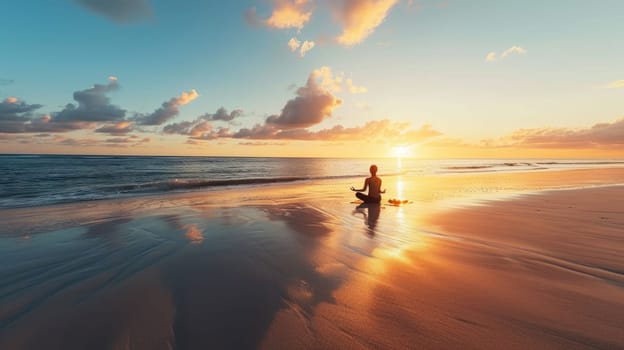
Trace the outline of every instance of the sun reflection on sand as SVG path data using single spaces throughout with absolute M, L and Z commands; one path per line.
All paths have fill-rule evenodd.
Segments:
M 204 238 L 202 231 L 199 229 L 197 225 L 193 224 L 186 227 L 186 231 L 184 235 L 192 244 L 198 244 L 202 242 Z
M 378 248 L 374 250 L 372 254 L 376 259 L 373 261 L 371 263 L 376 273 L 384 273 L 386 270 L 389 261 L 399 261 L 407 264 L 411 264 L 411 260 L 404 254 L 405 248 L 401 247 L 387 247 L 383 248 Z
M 404 184 L 403 180 L 401 176 L 399 176 L 396 181 L 396 193 L 397 197 L 402 199 L 403 198 L 404 190 Z

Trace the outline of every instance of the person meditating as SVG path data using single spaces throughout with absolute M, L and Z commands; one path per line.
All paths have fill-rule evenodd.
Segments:
M 366 203 L 381 203 L 381 194 L 386 192 L 384 188 L 383 192 L 381 189 L 382 180 L 376 175 L 378 169 L 376 165 L 371 165 L 370 168 L 371 177 L 366 178 L 362 189 L 356 189 L 352 186 L 350 189 L 356 192 L 356 197 Z M 368 195 L 361 193 L 362 191 L 366 191 L 368 187 Z

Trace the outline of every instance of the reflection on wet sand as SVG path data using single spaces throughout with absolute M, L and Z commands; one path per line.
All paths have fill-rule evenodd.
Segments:
M 20 284 L 25 286 L 4 295 L 4 300 L 15 304 L 17 296 L 26 307 L 9 308 L 2 312 L 3 328 L 12 330 L 0 336 L 0 347 L 7 348 L 106 348 L 131 344 L 141 347 L 141 340 L 152 332 L 166 335 L 166 343 L 185 349 L 224 348 L 253 348 L 259 344 L 275 316 L 282 309 L 296 310 L 302 318 L 310 317 L 318 303 L 334 303 L 333 292 L 342 282 L 330 269 L 317 267 L 330 266 L 321 260 L 328 256 L 314 252 L 324 247 L 322 241 L 332 233 L 332 217 L 313 207 L 289 204 L 281 206 L 216 209 L 215 219 L 202 222 L 200 213 L 181 208 L 178 213 L 170 211 L 156 216 L 106 221 L 90 226 L 84 240 L 77 236 L 69 241 L 70 245 L 89 247 L 75 251 L 83 257 L 75 269 L 49 270 L 46 277 L 38 279 L 35 284 L 19 280 L 19 273 L 25 278 L 35 271 L 32 264 L 16 269 L 2 270 L 3 280 L 11 275 L 11 285 Z M 146 321 L 145 328 L 124 328 L 138 313 L 146 316 L 151 302 L 162 303 L 163 308 L 175 311 L 166 322 Z M 88 237 L 106 237 L 114 232 L 118 235 L 115 246 Z M 50 237 L 68 236 L 74 228 L 68 227 L 63 230 L 40 235 Z M 47 251 L 54 259 L 68 254 L 67 250 Z M 140 301 L 133 298 L 140 290 L 153 297 Z M 36 270 L 49 265 L 55 260 L 45 259 L 35 264 Z M 70 284 L 48 288 L 56 280 L 71 280 Z M 66 340 L 65 329 L 81 330 Z M 85 322 L 97 314 L 98 320 L 91 320 L 92 328 L 85 328 Z M 80 308 L 71 307 L 73 300 L 80 300 Z M 50 325 L 53 315 L 63 316 Z M 115 324 L 113 330 L 104 324 Z
M 198 244 L 202 242 L 204 238 L 202 232 L 198 227 L 197 225 L 193 224 L 194 225 L 190 225 L 186 226 L 186 231 L 184 235 L 190 242 L 194 244 Z
M 376 203 L 363 203 L 358 205 L 352 214 L 362 214 L 366 223 L 368 228 L 367 233 L 368 235 L 373 236 L 375 235 L 375 228 L 380 215 L 382 206 Z

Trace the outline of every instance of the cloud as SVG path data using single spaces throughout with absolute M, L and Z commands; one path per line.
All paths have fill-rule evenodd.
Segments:
M 347 46 L 351 46 L 361 43 L 368 37 L 383 23 L 389 12 L 401 0 L 336 0 L 321 3 L 328 5 L 343 32 L 335 38 L 335 42 Z M 264 19 L 259 17 L 254 7 L 248 9 L 244 15 L 248 23 L 255 25 L 263 25 L 270 28 L 281 29 L 297 29 L 297 33 L 301 33 L 301 31 L 311 19 L 314 11 L 312 0 L 270 0 L 273 6 L 270 16 Z M 291 38 L 287 44 L 292 52 L 299 50 L 299 55 L 302 57 L 316 45 L 316 41 L 304 41 L 303 43 L 296 38 Z
M 324 66 L 315 70 L 311 73 L 315 78 L 320 87 L 332 93 L 338 93 L 342 91 L 345 86 L 349 92 L 353 94 L 359 94 L 367 92 L 367 88 L 360 86 L 356 86 L 353 81 L 353 80 L 349 78 L 345 79 L 345 74 L 343 73 L 334 74 L 331 68 L 326 66 Z
M 142 138 L 136 135 L 131 135 L 127 137 L 118 137 L 106 139 L 102 141 L 103 146 L 120 147 L 134 147 L 139 146 L 143 144 L 148 143 L 152 140 L 148 137 Z
M 287 144 L 284 142 L 251 142 L 247 141 L 249 142 L 241 142 L 237 143 L 240 145 L 247 146 L 283 146 Z
M 178 114 L 178 107 L 189 103 L 199 96 L 195 90 L 183 93 L 179 96 L 171 99 L 153 113 L 146 116 L 125 117 L 125 111 L 111 104 L 107 94 L 119 88 L 118 79 L 110 76 L 108 84 L 96 84 L 90 88 L 74 92 L 74 99 L 78 105 L 69 104 L 60 112 L 48 114 L 34 114 L 43 105 L 37 104 L 29 104 L 20 100 L 16 97 L 9 97 L 0 102 L 0 134 L 10 134 L 27 133 L 43 135 L 89 129 L 96 133 L 103 133 L 115 136 L 107 139 L 89 138 L 76 139 L 54 136 L 54 143 L 61 145 L 83 146 L 112 145 L 128 147 L 140 145 L 150 141 L 149 137 L 141 139 L 135 135 L 129 135 L 134 129 L 136 125 L 156 125 Z M 240 110 L 228 111 L 221 107 L 214 113 L 204 115 L 198 118 L 207 124 L 206 120 L 230 122 L 244 113 Z M 187 131 L 190 136 L 201 136 L 202 132 L 213 130 L 205 124 L 191 126 Z M 41 140 L 42 136 L 33 135 Z
M 502 58 L 506 57 L 511 54 L 526 54 L 527 51 L 524 48 L 516 46 L 512 46 L 512 47 L 504 51 L 501 55 Z
M 76 139 L 72 138 L 59 138 L 57 143 L 62 145 L 73 146 L 90 147 L 98 145 L 99 141 L 100 140 L 89 138 Z
M 384 21 L 388 13 L 399 1 L 397 0 L 341 0 L 332 3 L 334 9 L 334 13 L 343 28 L 342 34 L 336 38 L 337 42 L 343 45 L 352 46 L 360 43 L 374 32 L 377 27 Z
M 502 52 L 500 56 L 498 56 L 496 52 L 490 52 L 486 57 L 486 61 L 489 62 L 493 62 L 507 57 L 512 54 L 514 54 L 523 55 L 527 53 L 527 50 L 521 47 L 517 46 L 513 46 L 509 48 Z
M 272 0 L 273 8 L 270 16 L 265 19 L 260 19 L 258 16 L 255 8 L 248 9 L 245 13 L 245 17 L 248 23 L 255 25 L 264 25 L 270 28 L 281 29 L 287 29 L 294 28 L 301 30 L 310 20 L 312 15 L 311 4 L 311 0 Z
M 206 123 L 203 125 L 201 124 L 192 130 L 191 131 L 191 139 L 198 140 L 212 140 L 222 138 L 231 138 L 232 134 L 228 128 L 213 128 L 211 124 Z
M 225 137 L 231 138 L 250 139 L 274 139 L 276 134 L 281 130 L 275 126 L 264 124 L 257 124 L 251 128 L 242 128 L 235 133 L 225 135 Z
M 185 121 L 183 122 L 175 123 L 167 125 L 163 128 L 163 132 L 167 134 L 175 134 L 188 135 L 190 132 L 191 128 L 195 125 L 196 121 Z
M 387 121 L 378 125 L 370 124 L 361 129 L 351 129 L 340 126 L 331 129 L 313 132 L 305 129 L 319 124 L 332 115 L 334 109 L 341 105 L 342 101 L 333 94 L 342 90 L 345 85 L 351 93 L 363 93 L 367 89 L 355 85 L 351 79 L 344 79 L 344 73 L 334 75 L 331 68 L 325 66 L 312 71 L 309 75 L 305 85 L 296 90 L 296 96 L 286 103 L 280 114 L 272 115 L 266 118 L 264 123 L 256 125 L 250 128 L 242 128 L 236 131 L 221 127 L 214 127 L 211 122 L 219 120 L 231 120 L 233 114 L 240 115 L 242 111 L 234 111 L 228 114 L 226 110 L 221 108 L 214 114 L 206 114 L 193 121 L 188 121 L 167 125 L 162 131 L 168 134 L 179 134 L 186 135 L 195 140 L 212 140 L 221 138 L 265 140 L 270 139 L 314 140 L 355 139 L 377 135 L 377 131 L 381 130 L 380 136 L 392 126 Z M 413 139 L 420 135 L 405 132 L 410 128 L 405 123 L 397 126 L 395 132 L 390 133 L 394 138 L 398 135 L 411 135 Z M 438 135 L 437 131 L 424 129 L 419 132 Z
M 273 0 L 274 6 L 271 16 L 264 21 L 266 25 L 272 28 L 282 29 L 293 28 L 302 29 L 312 16 L 312 11 L 310 11 L 309 6 L 310 1 L 306 0 Z
M 314 41 L 304 41 L 301 46 L 299 53 L 300 57 L 304 57 L 307 52 L 314 48 L 316 44 L 315 43 Z
M 167 125 L 163 128 L 163 132 L 167 134 L 172 134 L 189 135 L 193 137 L 199 137 L 205 133 L 211 134 L 210 133 L 213 129 L 211 121 L 218 121 L 231 122 L 235 119 L 245 114 L 242 110 L 236 109 L 229 112 L 224 107 L 220 107 L 215 113 L 207 113 L 198 117 L 193 121 L 184 121 Z
M 126 23 L 144 19 L 150 17 L 152 13 L 152 9 L 148 1 L 149 0 L 74 0 L 79 4 L 88 9 L 101 15 L 103 15 L 116 22 L 122 23 Z
M 132 131 L 132 123 L 128 121 L 124 121 L 114 124 L 108 124 L 101 127 L 95 130 L 95 132 L 101 133 L 118 134 L 124 134 L 128 133 Z
M 0 102 L 0 121 L 11 120 L 20 120 L 34 111 L 42 107 L 42 105 L 38 104 L 28 104 L 22 101 L 15 97 L 7 97 L 4 101 Z
M 332 75 L 331 70 L 327 67 L 323 67 L 312 72 L 308 78 L 306 85 L 297 89 L 297 97 L 287 102 L 279 115 L 274 115 L 270 116 L 266 119 L 266 123 L 273 126 L 284 129 L 303 128 L 318 124 L 326 118 L 331 116 L 333 110 L 343 102 L 334 96 L 330 90 L 335 87 L 336 82 Z
M 26 132 L 27 128 L 31 121 L 32 113 L 43 106 L 39 104 L 31 104 L 21 101 L 15 97 L 8 97 L 0 103 L 0 133 L 17 133 Z
M 123 137 L 117 137 L 105 139 L 91 138 L 74 138 L 57 135 L 50 135 L 48 136 L 42 136 L 42 140 L 38 141 L 30 137 L 28 139 L 30 143 L 45 144 L 52 144 L 65 146 L 84 147 L 99 147 L 97 146 L 124 148 L 136 147 L 141 146 L 151 141 L 150 137 L 140 137 L 137 135 L 130 135 Z
M 606 87 L 611 88 L 624 88 L 624 80 L 620 80 L 612 82 Z
M 179 107 L 188 104 L 199 96 L 196 90 L 193 89 L 187 92 L 183 92 L 180 96 L 172 98 L 168 101 L 163 103 L 161 107 L 156 110 L 151 114 L 137 117 L 139 124 L 144 125 L 161 125 L 179 114 Z
M 360 94 L 368 92 L 367 88 L 366 87 L 358 86 L 354 85 L 352 79 L 346 79 L 346 84 L 349 90 L 352 94 Z
M 0 104 L 0 132 L 13 133 L 64 132 L 83 129 L 91 129 L 101 125 L 95 132 L 114 134 L 123 134 L 131 131 L 133 120 L 125 119 L 126 111 L 112 104 L 107 96 L 108 93 L 119 89 L 118 78 L 110 76 L 107 84 L 96 84 L 90 88 L 74 92 L 73 96 L 78 105 L 68 103 L 63 110 L 46 115 L 35 116 L 32 112 L 42 106 L 35 104 L 31 105 L 21 102 L 15 97 L 8 98 Z M 163 104 L 163 108 L 159 109 L 152 115 L 145 117 L 139 116 L 148 121 L 156 120 L 156 117 L 166 117 L 166 113 L 177 114 L 177 106 L 188 103 L 198 95 L 193 90 Z M 151 116 L 155 119 L 146 119 Z
M 293 37 L 288 41 L 288 45 L 291 51 L 294 52 L 300 47 L 301 43 L 297 38 Z
M 344 74 L 337 74 L 335 77 L 330 67 L 326 66 L 322 66 L 311 73 L 311 74 L 319 83 L 322 88 L 333 93 L 341 92 L 344 79 Z
M 579 128 L 575 129 L 565 128 L 546 128 L 520 129 L 496 142 L 496 145 L 537 148 L 565 148 L 576 149 L 599 148 L 617 148 L 621 149 L 624 145 L 624 117 L 611 123 L 599 123 L 587 128 Z
M 433 137 L 441 135 L 441 133 L 432 129 L 430 125 L 425 125 L 416 130 L 411 129 L 409 123 L 394 122 L 384 118 L 383 120 L 371 121 L 362 126 L 358 127 L 346 128 L 340 125 L 327 129 L 317 131 L 299 130 L 295 130 L 291 131 L 287 130 L 277 133 L 274 138 L 279 139 L 336 141 L 340 140 L 347 141 L 361 140 L 374 141 L 386 141 L 390 140 L 395 143 L 417 143 Z
M 109 82 L 106 85 L 96 84 L 91 88 L 74 92 L 73 97 L 76 102 L 78 102 L 78 106 L 71 103 L 67 105 L 62 111 L 52 114 L 55 122 L 106 122 L 122 120 L 125 116 L 126 111 L 110 103 L 110 99 L 105 95 L 110 92 L 119 89 L 119 84 L 116 77 L 108 77 Z
M 432 129 L 431 125 L 427 124 L 418 129 L 412 129 L 410 123 L 394 122 L 384 118 L 383 120 L 371 121 L 362 126 L 347 128 L 341 125 L 338 125 L 331 128 L 313 131 L 304 128 L 294 129 L 280 129 L 270 125 L 257 125 L 250 129 L 244 128 L 235 133 L 226 135 L 225 137 L 232 138 L 260 140 L 294 140 L 317 141 L 350 141 L 365 140 L 373 142 L 376 141 L 386 141 L 390 140 L 396 143 L 417 143 L 441 135 L 439 131 Z
M 111 138 L 104 140 L 104 142 L 109 143 L 127 143 L 135 141 L 130 138 L 116 137 L 118 138 Z
M 216 112 L 212 114 L 208 113 L 203 115 L 198 118 L 202 120 L 213 121 L 225 121 L 229 122 L 243 115 L 244 112 L 240 109 L 236 109 L 229 113 L 224 107 L 220 107 Z
M 80 122 L 55 122 L 50 115 L 36 116 L 31 113 L 43 106 L 39 104 L 28 104 L 13 97 L 9 97 L 0 103 L 0 133 L 30 133 L 53 132 L 64 132 L 84 128 L 86 125 Z
M 315 41 L 306 41 L 308 40 L 301 42 L 295 36 L 288 41 L 288 45 L 291 51 L 291 52 L 295 52 L 299 49 L 299 55 L 300 57 L 304 57 L 306 53 L 316 46 Z

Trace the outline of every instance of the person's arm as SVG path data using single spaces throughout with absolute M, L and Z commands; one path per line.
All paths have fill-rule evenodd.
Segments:
M 382 181 L 383 180 L 379 179 L 379 186 L 380 192 L 381 194 L 385 194 L 386 193 L 386 189 L 381 190 Z
M 369 179 L 367 178 L 365 181 L 362 189 L 355 189 L 352 185 L 351 190 L 354 191 L 359 192 L 366 191 L 367 187 L 368 187 L 368 183 Z

